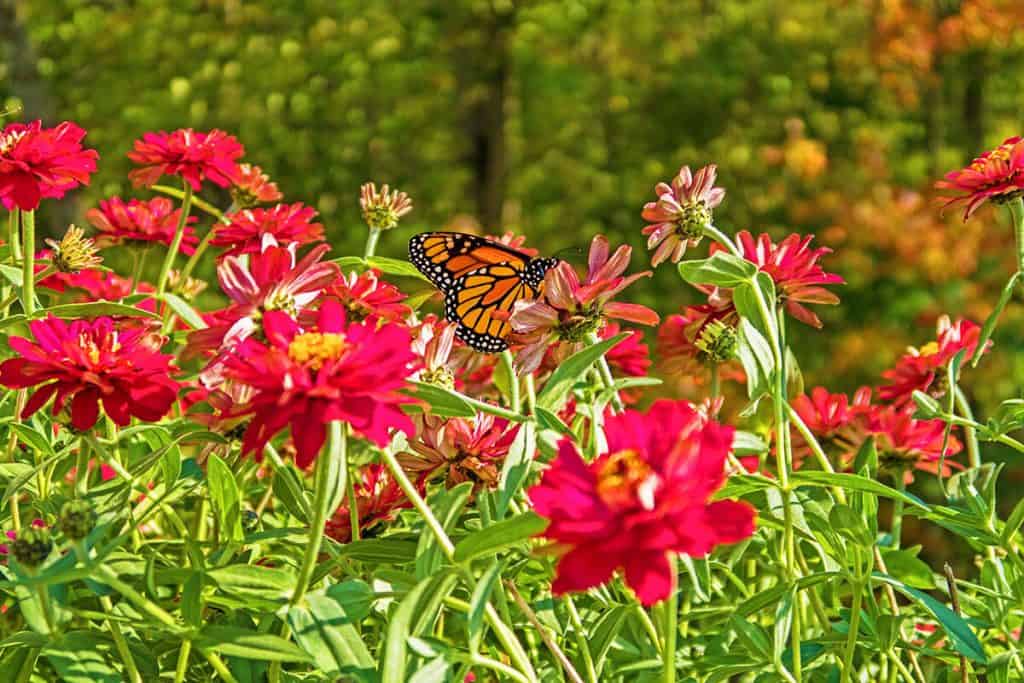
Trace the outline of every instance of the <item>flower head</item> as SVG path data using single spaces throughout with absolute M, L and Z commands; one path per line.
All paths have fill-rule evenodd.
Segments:
M 799 417 L 824 448 L 832 453 L 841 461 L 851 460 L 867 436 L 867 419 L 873 409 L 871 402 L 871 388 L 863 387 L 855 393 L 852 402 L 846 394 L 833 394 L 823 387 L 814 387 L 809 395 L 802 394 L 793 399 L 792 406 Z M 795 435 L 793 444 L 794 460 L 803 460 L 811 451 L 810 445 L 799 435 Z
M 269 235 L 275 238 L 276 242 L 282 244 L 296 243 L 300 245 L 321 241 L 325 238 L 322 224 L 310 222 L 317 214 L 316 210 L 299 203 L 290 205 L 280 204 L 268 209 L 257 208 L 243 210 L 228 216 L 229 223 L 217 225 L 214 229 L 214 236 L 209 243 L 213 246 L 228 248 L 222 256 L 237 255 L 257 252 L 261 250 L 264 236 Z
M 29 323 L 36 342 L 19 337 L 10 337 L 9 344 L 21 356 L 4 361 L 0 366 L 0 384 L 15 389 L 38 387 L 22 410 L 22 418 L 28 418 L 55 396 L 52 412 L 56 416 L 66 407 L 70 408 L 71 426 L 80 431 L 91 429 L 98 419 L 101 401 L 105 413 L 118 425 L 127 426 L 133 416 L 148 422 L 156 421 L 165 415 L 175 399 L 178 386 L 170 377 L 170 355 L 162 354 L 152 346 L 147 330 L 118 323 L 107 317 L 68 323 L 52 316 Z
M 260 167 L 247 163 L 240 163 L 236 167 L 231 179 L 232 183 L 230 191 L 233 202 L 240 208 L 249 208 L 262 204 L 280 201 L 283 197 L 276 184 L 270 180 Z
M 651 605 L 669 596 L 674 587 L 674 573 L 669 559 L 672 552 L 703 558 L 718 544 L 736 542 L 753 534 L 755 510 L 746 503 L 710 500 L 725 481 L 725 461 L 733 439 L 733 430 L 705 418 L 687 402 L 658 400 L 646 414 L 631 410 L 607 419 L 607 449 L 590 463 L 585 462 L 570 439 L 560 442 L 558 455 L 537 485 L 528 490 L 536 512 L 551 521 L 543 535 L 564 551 L 557 565 L 552 591 L 556 594 L 585 590 L 608 581 L 619 570 L 644 605 Z
M 100 232 L 97 241 L 102 247 L 127 243 L 158 243 L 170 246 L 173 241 L 182 212 L 168 198 L 158 197 L 146 201 L 133 199 L 126 202 L 118 196 L 100 202 L 99 207 L 86 211 L 86 218 Z M 192 255 L 199 240 L 192 225 L 198 220 L 195 216 L 188 216 L 180 248 L 182 253 Z
M 85 237 L 82 229 L 74 225 L 70 225 L 64 236 L 59 242 L 48 238 L 45 243 L 51 248 L 50 262 L 59 273 L 71 274 L 98 266 L 102 263 L 102 258 L 98 256 L 98 250 L 93 240 Z
M 62 198 L 66 192 L 89 182 L 90 175 L 95 172 L 98 155 L 95 150 L 83 149 L 81 142 L 86 133 L 83 129 L 71 122 L 63 122 L 53 128 L 43 128 L 40 120 L 26 124 L 13 123 L 0 130 L 0 200 L 7 209 L 36 210 L 42 198 Z
M 409 443 L 413 453 L 400 454 L 399 461 L 405 470 L 419 475 L 421 481 L 425 481 L 437 475 L 442 476 L 448 488 L 466 481 L 474 482 L 474 486 L 496 487 L 501 470 L 501 465 L 519 430 L 519 425 L 510 426 L 507 421 L 489 414 L 480 414 L 474 419 L 451 418 L 447 420 L 429 415 L 422 418 L 417 438 Z
M 721 203 L 725 195 L 725 190 L 714 186 L 718 169 L 715 165 L 709 165 L 692 174 L 689 166 L 683 166 L 670 184 L 658 183 L 655 188 L 658 201 L 646 203 L 641 216 L 650 223 L 641 232 L 648 237 L 648 249 L 655 249 L 652 259 L 652 266 L 656 267 L 667 259 L 677 264 L 682 258 L 688 247 L 697 246 L 704 234 L 704 229 L 711 224 L 712 210 Z
M 244 148 L 235 137 L 216 129 L 206 132 L 197 132 L 192 129 L 179 129 L 172 132 L 150 132 L 134 142 L 134 149 L 126 156 L 140 167 L 128 173 L 135 186 L 152 186 L 164 175 L 179 175 L 196 191 L 200 190 L 202 181 L 206 179 L 221 187 L 230 187 L 236 172 L 236 160 L 244 155 Z
M 882 377 L 891 383 L 879 389 L 880 397 L 897 405 L 903 405 L 910 401 L 915 389 L 940 398 L 949 389 L 946 385 L 946 366 L 960 351 L 965 350 L 968 360 L 975 353 L 980 337 L 981 328 L 970 320 L 959 319 L 954 323 L 944 314 L 938 319 L 936 340 L 918 348 L 910 348 L 898 361 L 895 367 L 882 373 Z
M 244 412 L 253 416 L 243 439 L 242 453 L 260 453 L 267 441 L 290 425 L 299 467 L 306 467 L 316 458 L 326 438 L 326 424 L 332 421 L 345 421 L 358 433 L 379 446 L 387 445 L 391 429 L 399 429 L 412 436 L 415 427 L 399 406 L 412 400 L 398 392 L 415 367 L 408 329 L 394 324 L 348 323 L 341 305 L 328 298 L 320 308 L 316 328 L 303 329 L 283 311 L 269 310 L 263 317 L 263 330 L 268 342 L 264 343 L 250 337 L 239 344 L 224 360 L 225 376 L 252 387 L 255 393 Z
M 53 543 L 51 535 L 48 529 L 44 527 L 29 526 L 21 530 L 11 545 L 12 554 L 18 562 L 28 568 L 33 569 L 42 564 L 51 555 L 53 548 Z
M 420 361 L 421 368 L 414 376 L 415 380 L 451 390 L 455 388 L 455 364 L 450 358 L 456 342 L 455 325 L 443 322 L 431 315 L 416 328 L 413 333 L 412 349 Z
M 943 180 L 936 183 L 937 188 L 961 194 L 951 197 L 945 197 L 945 207 L 962 202 L 966 203 L 964 218 L 965 222 L 985 201 L 1002 202 L 1021 196 L 1024 192 L 1024 140 L 1020 137 L 1010 137 L 994 150 L 988 151 L 972 161 L 966 168 L 948 173 Z
M 406 193 L 396 190 L 392 190 L 386 183 L 378 190 L 375 183 L 369 182 L 361 186 L 360 197 L 360 204 L 364 220 L 372 230 L 385 230 L 397 227 L 400 219 L 413 209 L 412 201 Z
M 532 372 L 538 368 L 548 347 L 553 343 L 566 343 L 578 350 L 590 334 L 599 331 L 607 319 L 618 319 L 646 325 L 656 325 L 659 320 L 658 314 L 645 306 L 612 301 L 621 291 L 640 278 L 650 276 L 649 271 L 625 277 L 632 249 L 624 244 L 610 255 L 608 240 L 599 234 L 592 242 L 589 255 L 588 274 L 582 282 L 571 265 L 563 261 L 547 271 L 544 279 L 542 295 L 536 300 L 516 302 L 510 320 L 513 332 L 510 340 L 524 345 L 515 361 L 523 372 Z
M 960 464 L 948 459 L 962 450 L 962 445 L 954 436 L 950 436 L 943 455 L 943 448 L 946 426 L 942 420 L 915 420 L 910 411 L 892 406 L 879 406 L 872 410 L 867 418 L 868 433 L 875 436 L 880 468 L 892 473 L 900 473 L 909 478 L 911 468 L 933 473 L 937 473 L 940 462 L 944 465 L 941 475 L 948 476 L 951 468 Z
M 755 239 L 748 231 L 741 231 L 737 236 L 737 242 L 744 258 L 758 266 L 759 270 L 766 272 L 774 281 L 778 297 L 788 313 L 798 320 L 819 329 L 823 325 L 817 315 L 802 304 L 837 304 L 839 300 L 835 294 L 825 289 L 824 285 L 843 284 L 844 280 L 838 275 L 825 272 L 818 262 L 821 257 L 832 252 L 828 247 L 809 248 L 813 235 L 803 237 L 793 233 L 777 244 L 773 243 L 769 235 L 764 232 Z M 712 244 L 711 253 L 726 250 L 722 245 Z
M 349 320 L 360 321 L 370 318 L 391 322 L 403 321 L 413 310 L 404 303 L 406 297 L 398 288 L 383 279 L 379 271 L 372 269 L 359 274 L 351 273 L 340 275 L 324 294 L 336 298 L 347 309 Z
M 364 533 L 381 523 L 392 520 L 399 510 L 411 507 L 411 503 L 385 466 L 375 463 L 362 467 L 354 486 L 359 530 Z M 352 531 L 350 501 L 346 498 L 345 502 L 326 523 L 325 533 L 336 541 L 346 544 L 352 540 Z
M 709 303 L 685 308 L 683 313 L 667 316 L 659 328 L 657 336 L 657 346 L 661 367 L 666 374 L 676 379 L 702 384 L 711 362 L 722 363 L 719 377 L 742 380 L 744 376 L 737 363 L 726 358 L 734 333 L 737 314 L 731 304 L 723 305 Z

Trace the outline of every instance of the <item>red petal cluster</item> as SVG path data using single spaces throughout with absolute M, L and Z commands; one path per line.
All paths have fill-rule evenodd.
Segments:
M 200 191 L 202 180 L 206 179 L 221 187 L 229 187 L 237 173 L 236 161 L 244 154 L 244 148 L 235 137 L 216 129 L 206 132 L 197 132 L 192 129 L 179 129 L 172 132 L 150 132 L 143 135 L 142 139 L 135 141 L 133 150 L 127 154 L 128 158 L 140 167 L 128 173 L 135 186 L 152 186 L 164 175 L 178 175 L 191 186 L 194 191 Z
M 157 197 L 147 201 L 133 199 L 126 202 L 121 197 L 113 197 L 100 202 L 99 207 L 86 211 L 86 218 L 99 232 L 96 241 L 97 245 L 103 247 L 130 242 L 160 243 L 170 246 L 174 238 L 182 212 L 167 198 Z M 199 240 L 192 225 L 198 219 L 194 216 L 188 216 L 181 245 L 181 252 L 192 255 Z
M 310 222 L 317 216 L 316 210 L 299 203 L 288 205 L 283 203 L 267 209 L 248 209 L 229 215 L 227 224 L 218 224 L 214 230 L 214 236 L 209 243 L 213 246 L 225 248 L 224 256 L 259 252 L 262 248 L 264 236 L 270 235 L 280 244 L 296 243 L 300 245 L 321 241 L 325 238 L 322 224 Z
M 1006 139 L 998 148 L 986 152 L 971 162 L 966 168 L 948 173 L 943 180 L 936 183 L 938 189 L 961 194 L 951 197 L 944 197 L 946 207 L 961 202 L 966 203 L 964 215 L 965 222 L 975 210 L 989 200 L 998 201 L 1020 196 L 1024 191 L 1024 139 L 1015 136 Z
M 976 351 L 981 331 L 980 327 L 969 320 L 959 319 L 954 323 L 944 314 L 938 319 L 936 340 L 918 349 L 912 348 L 898 360 L 896 366 L 882 373 L 882 377 L 891 382 L 879 389 L 881 399 L 900 405 L 910 402 L 915 389 L 927 393 L 936 391 L 937 379 L 943 377 L 949 362 L 962 350 L 966 350 L 965 358 L 970 359 Z
M 43 128 L 40 120 L 28 124 L 11 123 L 0 132 L 0 200 L 8 210 L 15 208 L 27 211 L 36 210 L 42 198 L 62 198 L 67 191 L 89 182 L 89 176 L 96 171 L 97 151 L 83 148 L 81 142 L 87 132 L 74 123 L 64 122 L 53 128 Z
M 412 309 L 404 303 L 406 297 L 398 288 L 383 279 L 379 271 L 372 269 L 359 274 L 353 273 L 342 275 L 326 290 L 325 294 L 338 300 L 345 308 L 351 321 L 360 321 L 372 318 L 389 322 L 401 322 L 412 313 Z
M 384 465 L 375 463 L 362 467 L 354 487 L 359 530 L 364 533 L 379 523 L 392 520 L 399 510 L 411 507 L 409 500 Z M 350 502 L 346 501 L 327 522 L 325 532 L 328 536 L 341 543 L 349 543 L 352 539 L 352 533 Z

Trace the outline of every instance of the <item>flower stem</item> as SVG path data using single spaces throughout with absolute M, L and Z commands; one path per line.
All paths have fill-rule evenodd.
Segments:
M 44 267 L 44 269 L 36 274 L 34 279 L 36 284 L 56 272 L 56 268 L 51 265 Z M 20 295 L 18 292 L 14 292 L 8 297 L 2 301 L 0 301 L 0 310 L 5 310 L 18 299 Z
M 15 263 L 21 260 L 22 256 L 20 234 L 20 209 L 14 208 L 9 212 L 8 229 L 9 242 L 11 250 L 10 255 L 10 260 Z
M 157 298 L 161 297 L 166 291 L 168 277 L 181 244 L 191 209 L 193 193 L 192 186 L 185 181 L 181 211 L 175 233 L 162 265 L 157 284 Z M 169 315 L 169 309 L 165 315 Z
M 194 253 L 190 256 L 182 270 L 181 277 L 181 281 L 185 282 L 190 275 L 209 246 L 210 242 L 214 236 L 216 226 L 211 226 L 195 249 Z M 222 213 L 218 218 L 219 222 L 230 223 L 228 216 L 237 211 L 237 205 L 233 202 L 223 215 Z
M 132 275 L 131 283 L 130 294 L 134 295 L 136 292 L 141 281 L 143 270 L 151 249 L 151 245 L 147 245 L 138 256 Z
M 598 683 L 599 679 L 596 670 L 586 632 L 583 625 L 581 617 L 571 596 L 566 595 L 564 599 L 569 613 L 570 619 L 583 660 L 587 676 L 588 683 Z
M 228 668 L 220 658 L 219 656 L 212 652 L 206 651 L 201 652 L 215 670 L 220 678 L 226 683 L 238 683 L 236 678 L 233 676 Z
M 1007 203 L 1014 229 L 1017 251 L 1018 272 L 1024 272 L 1024 199 L 1017 197 Z
M 859 627 L 861 608 L 862 595 L 864 587 L 862 582 L 859 580 L 853 584 L 853 592 L 850 616 L 850 621 L 845 652 L 843 659 L 842 683 L 847 683 L 853 679 L 853 664 Z
M 620 413 L 624 410 L 624 406 L 619 396 L 617 391 L 614 391 L 614 379 L 605 355 L 602 355 L 597 361 L 596 365 L 601 380 L 604 387 L 612 392 L 611 400 L 614 412 Z M 596 332 L 589 332 L 586 337 L 587 342 L 592 345 L 600 343 L 601 340 Z
M 379 229 L 370 228 L 364 252 L 364 259 L 368 259 L 374 256 L 375 254 L 378 242 L 381 232 Z
M 508 375 L 509 383 L 509 403 L 512 410 L 518 412 L 520 409 L 520 393 L 519 380 L 516 373 L 514 365 L 514 360 L 511 351 L 505 349 L 500 355 L 501 363 Z
M 661 605 L 663 620 L 662 638 L 664 645 L 662 652 L 663 669 L 661 679 L 662 683 L 675 683 L 676 677 L 675 656 L 678 628 L 677 577 L 677 560 L 674 554 L 670 555 L 669 560 L 672 576 L 672 588 L 669 596 Z
M 355 541 L 360 540 L 360 517 L 357 498 L 355 494 L 355 478 L 350 471 L 347 478 L 347 496 L 350 516 L 351 534 L 350 540 Z
M 171 629 L 177 631 L 181 628 L 173 616 L 145 597 L 120 579 L 107 564 L 99 563 L 92 567 L 101 582 L 105 583 L 118 592 L 141 611 L 153 617 Z
M 895 549 L 899 549 L 901 545 L 902 531 L 902 525 L 904 509 L 904 501 L 902 497 L 897 497 L 893 502 L 893 508 L 891 528 L 892 546 Z M 905 473 L 902 468 L 898 468 L 894 474 L 894 488 L 901 493 L 905 493 L 906 487 Z
M 124 664 L 128 678 L 131 683 L 142 683 L 142 678 L 126 640 L 119 626 L 116 621 L 111 619 L 106 622 L 109 629 L 117 651 Z M 102 607 L 109 614 L 113 608 L 112 602 L 108 596 L 100 596 L 100 602 Z
M 192 647 L 192 642 L 188 640 L 183 640 L 180 648 L 175 674 L 174 683 L 184 683 Z
M 704 232 L 712 239 L 728 249 L 731 254 L 738 257 L 742 257 L 742 254 L 734 241 L 732 240 L 721 231 L 709 223 L 704 228 Z
M 968 455 L 969 467 L 976 468 L 981 465 L 979 446 L 976 431 L 973 426 L 965 424 L 963 426 Z M 972 422 L 975 420 L 969 403 L 963 391 L 958 386 L 954 388 L 956 405 L 962 417 Z
M 35 218 L 34 211 L 27 211 L 22 214 L 23 239 L 22 278 L 22 304 L 24 312 L 27 317 L 32 317 L 35 311 L 35 275 L 34 271 L 35 261 Z
M 718 398 L 720 394 L 720 379 L 719 364 L 716 362 L 712 362 L 710 370 L 710 397 L 713 399 Z

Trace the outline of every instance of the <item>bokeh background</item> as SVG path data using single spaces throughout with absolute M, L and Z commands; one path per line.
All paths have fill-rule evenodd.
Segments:
M 846 391 L 873 381 L 906 347 L 933 339 L 935 318 L 943 312 L 983 320 L 1013 266 L 1012 236 L 1004 215 L 988 207 L 965 225 L 956 210 L 941 216 L 932 185 L 941 175 L 1024 128 L 1024 3 L 1016 0 L 222 0 L 0 0 L 0 102 L 19 119 L 77 120 L 102 156 L 93 184 L 69 202 L 45 204 L 40 221 L 55 235 L 106 195 L 134 195 L 126 179 L 130 144 L 145 131 L 185 127 L 226 129 L 245 142 L 248 160 L 265 168 L 290 199 L 317 206 L 338 253 L 354 253 L 365 239 L 357 204 L 359 184 L 371 178 L 410 192 L 417 209 L 397 233 L 384 236 L 381 252 L 400 257 L 408 234 L 431 227 L 480 225 L 487 231 L 517 230 L 548 253 L 585 245 L 599 231 L 638 247 L 633 266 L 644 267 L 641 206 L 683 164 L 717 163 L 727 196 L 715 219 L 723 229 L 812 233 L 835 252 L 824 264 L 847 279 L 840 306 L 823 312 L 824 331 L 790 326 L 807 381 Z M 964 381 L 983 414 L 1004 398 L 1018 396 L 1024 373 L 1024 305 L 1011 305 L 995 338 L 1001 350 Z M 637 288 L 637 297 L 667 314 L 696 299 L 668 266 Z

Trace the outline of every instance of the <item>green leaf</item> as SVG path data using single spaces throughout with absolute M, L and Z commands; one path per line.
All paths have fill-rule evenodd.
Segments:
M 468 481 L 457 485 L 449 490 L 439 492 L 431 501 L 431 506 L 445 531 L 450 533 L 469 500 L 473 487 L 473 483 Z M 441 564 L 441 549 L 434 535 L 430 533 L 424 533 L 420 539 L 416 561 L 416 572 L 417 578 L 423 578 L 433 574 Z
M 521 425 L 503 463 L 499 478 L 496 502 L 496 514 L 499 518 L 503 517 L 510 503 L 526 482 L 536 450 L 536 428 L 534 423 L 528 422 Z
M 226 592 L 247 595 L 256 595 L 270 599 L 283 599 L 290 596 L 294 587 L 295 575 L 290 569 L 272 567 L 236 564 L 211 570 L 205 575 Z
M 183 299 L 172 293 L 164 293 L 163 300 L 176 315 L 193 329 L 203 329 L 207 327 L 200 314 L 188 303 Z
M 930 419 L 938 417 L 943 414 L 942 408 L 939 402 L 931 396 L 919 390 L 914 390 L 912 394 L 912 398 L 917 407 L 917 410 L 914 415 L 914 419 Z
M 737 354 L 747 377 L 748 398 L 756 399 L 770 392 L 772 377 L 774 370 L 774 359 L 770 345 L 764 337 L 748 319 L 741 317 L 738 329 L 738 335 L 739 343 L 737 349 Z
M 341 548 L 340 554 L 351 559 L 364 562 L 378 564 L 405 564 L 415 559 L 418 544 L 414 541 L 391 538 L 380 538 L 378 539 L 364 539 L 348 543 Z
M 1021 498 L 1015 506 L 1003 526 L 1000 536 L 1004 544 L 1008 544 L 1024 523 L 1024 498 Z
M 832 528 L 840 534 L 855 543 L 863 547 L 873 546 L 874 540 L 861 514 L 856 510 L 849 506 L 841 504 L 835 504 L 829 513 L 829 522 Z
M 432 582 L 433 578 L 426 578 L 418 583 L 403 599 L 394 612 L 388 625 L 382 660 L 381 683 L 405 683 L 406 660 L 408 645 L 407 641 L 411 633 L 412 624 L 421 595 Z
M 939 623 L 948 636 L 955 650 L 974 662 L 984 664 L 988 661 L 982 645 L 965 620 L 945 605 L 929 595 L 906 584 L 890 576 L 876 572 L 871 575 L 873 580 L 887 583 L 903 594 L 929 611 Z
M 626 332 L 585 348 L 569 357 L 555 369 L 537 396 L 537 406 L 556 412 L 561 408 L 573 386 L 597 360 L 631 334 Z
M 774 617 L 774 629 L 772 645 L 773 662 L 781 662 L 783 653 L 786 650 L 793 618 L 793 604 L 796 593 L 795 585 L 787 591 L 777 605 Z
M 362 270 L 366 268 L 366 263 L 362 257 L 356 256 L 345 256 L 333 260 L 333 262 L 337 264 L 342 271 L 354 270 Z
M 244 538 L 241 521 L 241 495 L 232 471 L 220 457 L 211 453 L 207 462 L 207 474 L 210 494 L 214 507 L 218 514 L 221 532 L 228 540 L 241 542 Z
M 740 641 L 750 654 L 760 660 L 767 662 L 772 662 L 771 645 L 765 630 L 759 625 L 748 621 L 737 615 L 733 615 L 729 620 L 729 624 L 736 633 Z
M 554 431 L 561 435 L 575 439 L 575 436 L 570 428 L 561 419 L 558 415 L 538 405 L 535 409 L 535 417 L 540 428 Z
M 483 623 L 485 615 L 485 610 L 496 582 L 499 578 L 504 565 L 502 561 L 494 560 L 477 582 L 470 600 L 470 607 L 467 619 L 467 628 L 470 652 L 474 655 L 478 653 L 483 633 Z
M 547 527 L 548 521 L 531 511 L 524 513 L 490 525 L 463 538 L 455 547 L 454 558 L 456 562 L 465 562 L 495 555 L 508 548 L 524 542 L 543 531 Z
M 758 273 L 756 264 L 726 252 L 720 252 L 715 253 L 707 259 L 682 261 L 678 267 L 679 273 L 684 280 L 695 285 L 712 285 L 729 288 L 735 287 L 752 279 Z
M 298 475 L 292 467 L 287 465 L 276 469 L 272 485 L 275 499 L 281 502 L 290 514 L 302 521 L 308 523 L 310 516 L 310 504 Z
M 626 618 L 630 610 L 627 606 L 619 605 L 603 612 L 590 632 L 590 636 L 588 640 L 594 661 L 596 671 L 599 676 L 603 669 L 609 649 L 621 631 L 626 622 Z
M 310 655 L 318 668 L 329 675 L 337 675 L 350 667 L 365 668 L 374 666 L 374 661 L 354 623 L 365 614 L 361 605 L 353 610 L 343 590 L 336 593 L 319 591 L 307 593 L 302 604 L 288 608 L 287 621 L 299 646 Z M 336 589 L 346 584 L 340 584 L 332 588 Z
M 155 313 L 131 306 L 119 303 L 106 301 L 96 301 L 94 302 L 66 304 L 54 306 L 38 312 L 36 317 L 41 317 L 47 314 L 51 314 L 56 317 L 69 319 L 82 318 L 91 318 L 103 316 L 114 316 L 147 317 L 160 320 L 160 316 Z
M 414 397 L 427 403 L 430 407 L 430 412 L 440 417 L 460 417 L 467 418 L 476 416 L 476 409 L 459 394 L 433 385 L 420 382 L 411 382 L 415 387 L 415 391 L 410 393 Z
M 971 359 L 971 366 L 976 367 L 984 353 L 995 329 L 998 319 L 1010 300 L 1018 281 L 1023 274 L 1018 271 L 1010 277 L 1005 285 L 995 306 L 986 319 L 980 332 L 975 352 Z
M 37 430 L 30 424 L 19 422 L 11 422 L 7 424 L 8 428 L 14 432 L 22 443 L 30 447 L 40 454 L 47 457 L 53 456 L 55 452 L 49 440 L 44 434 Z
M 71 632 L 66 634 L 57 642 L 43 650 L 44 655 L 65 683 L 119 683 L 122 679 L 115 669 L 107 662 L 98 649 L 98 645 L 102 640 L 89 633 L 81 632 Z
M 795 472 L 791 475 L 791 480 L 794 486 L 838 487 L 883 496 L 894 500 L 901 499 L 906 503 L 923 510 L 928 510 L 929 506 L 916 496 L 898 491 L 879 482 L 858 475 L 846 473 L 834 473 L 808 470 Z
M 166 489 L 170 490 L 180 475 L 182 462 L 180 448 L 167 448 L 163 454 L 160 461 L 164 484 Z
M 364 260 L 369 267 L 374 268 L 388 274 L 405 277 L 412 277 L 429 282 L 429 279 L 424 276 L 416 267 L 407 261 L 403 260 L 379 256 L 374 256 Z
M 933 572 L 928 565 L 917 557 L 918 549 L 904 549 L 898 550 L 890 548 L 880 548 L 888 574 L 912 587 L 927 590 L 934 589 L 936 585 Z
M 239 657 L 261 661 L 273 661 L 307 663 L 311 661 L 311 657 L 304 651 L 293 643 L 278 636 L 237 627 L 216 625 L 203 628 L 193 642 L 200 650 L 213 652 L 220 655 Z
M 734 434 L 732 449 L 737 456 L 754 455 L 766 452 L 769 447 L 765 441 L 755 434 L 737 429 Z

